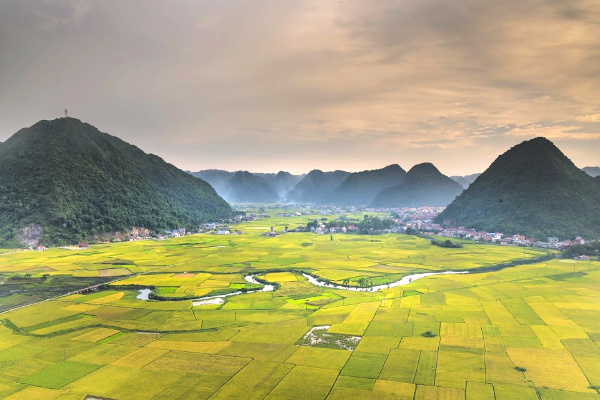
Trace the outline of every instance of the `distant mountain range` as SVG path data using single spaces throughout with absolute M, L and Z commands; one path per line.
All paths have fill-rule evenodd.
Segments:
M 282 171 L 276 173 L 251 173 L 247 171 L 240 171 L 232 172 L 214 169 L 188 173 L 207 182 L 216 190 L 219 195 L 229 202 L 244 203 L 269 203 L 285 201 L 292 190 L 302 179 L 305 175 L 293 175 L 288 172 Z
M 314 169 L 304 176 L 294 175 L 282 171 L 276 174 L 251 173 L 246 171 L 231 172 L 219 170 L 207 170 L 191 173 L 195 176 L 204 179 L 212 185 L 222 197 L 231 202 L 242 203 L 283 202 L 320 204 L 388 207 L 425 206 L 444 206 L 451 202 L 462 190 L 461 186 L 448 177 L 442 174 L 430 162 L 414 166 L 407 174 L 397 163 L 383 168 L 352 173 L 340 170 L 329 172 Z
M 600 238 L 600 188 L 597 178 L 593 178 L 578 168 L 551 142 L 544 138 L 538 138 L 521 143 L 505 152 L 437 217 L 437 221 L 444 224 L 454 226 L 462 225 L 479 230 L 496 231 L 511 234 L 522 234 L 533 237 L 558 236 L 564 238 L 573 238 L 578 235 L 593 238 Z
M 291 190 L 286 199 L 291 202 L 304 203 L 313 203 L 318 204 L 327 202 L 330 198 L 333 192 L 351 173 L 338 170 L 331 172 L 324 172 L 317 169 L 311 171 L 299 181 L 297 185 Z
M 373 200 L 382 190 L 399 184 L 406 173 L 399 165 L 393 164 L 381 169 L 363 171 L 352 173 L 346 177 L 336 189 L 332 192 L 328 202 L 341 205 L 366 205 L 371 204 Z
M 469 185 L 475 181 L 481 174 L 482 173 L 474 173 L 476 174 L 472 174 L 464 176 L 450 176 L 451 180 L 452 179 L 459 184 L 465 189 L 469 187 Z
M 61 118 L 50 121 L 43 120 L 14 134 L 0 146 L 0 245 L 15 246 L 20 242 L 52 244 L 75 243 L 94 235 L 128 230 L 134 226 L 153 230 L 197 227 L 201 222 L 226 218 L 233 214 L 230 207 L 209 184 L 182 171 L 155 155 L 147 154 L 136 147 L 74 118 Z
M 422 205 L 435 206 L 446 206 L 458 195 L 463 191 L 462 186 L 450 178 L 440 173 L 438 169 L 431 163 L 425 163 L 416 165 L 407 172 L 400 180 L 398 185 L 384 189 L 378 193 L 372 203 L 373 207 L 393 207 L 397 208 L 406 207 L 417 207 Z
M 584 167 L 582 170 L 592 177 L 595 177 L 600 176 L 600 167 Z

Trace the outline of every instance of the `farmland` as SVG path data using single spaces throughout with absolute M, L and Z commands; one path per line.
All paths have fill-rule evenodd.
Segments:
M 600 399 L 594 387 L 600 387 L 600 263 L 556 259 L 494 271 L 456 275 L 438 275 L 416 280 L 408 285 L 375 292 L 359 292 L 313 286 L 297 272 L 304 271 L 339 284 L 347 278 L 352 286 L 365 277 L 375 284 L 391 282 L 411 273 L 478 269 L 522 259 L 533 259 L 547 254 L 539 250 L 465 243 L 462 248 L 451 249 L 432 246 L 427 240 L 405 235 L 358 236 L 291 233 L 272 238 L 261 237 L 261 232 L 306 223 L 302 218 L 270 218 L 241 225 L 242 236 L 195 235 L 165 240 L 92 245 L 86 250 L 54 248 L 44 252 L 8 252 L 0 255 L 0 272 L 6 282 L 18 274 L 19 279 L 73 279 L 112 278 L 108 290 L 70 295 L 0 314 L 0 397 L 12 399 L 82 399 L 89 395 L 115 399 L 325 398 L 430 399 Z M 192 306 L 191 298 L 259 288 L 243 279 L 248 273 L 277 284 L 276 291 L 248 293 L 226 298 L 223 304 Z M 304 337 L 316 325 L 333 337 L 354 336 L 360 338 L 352 350 L 340 349 L 333 340 L 314 345 Z M 166 301 L 136 300 L 137 288 L 150 287 Z M 4 298 L 7 305 L 15 295 L 8 293 Z

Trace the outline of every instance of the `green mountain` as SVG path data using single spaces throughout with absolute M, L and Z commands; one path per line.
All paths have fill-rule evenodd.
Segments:
M 333 192 L 330 197 L 330 202 L 335 204 L 348 205 L 366 205 L 370 204 L 378 193 L 383 189 L 397 185 L 406 173 L 399 165 L 393 164 L 381 169 L 363 171 L 350 174 Z
M 19 236 L 30 231 L 41 231 L 41 242 L 45 244 L 75 243 L 92 235 L 126 230 L 133 227 L 141 227 L 153 230 L 183 227 L 192 228 L 204 221 L 224 219 L 233 213 L 230 207 L 209 184 L 182 171 L 155 155 L 146 154 L 140 149 L 74 118 L 62 118 L 51 121 L 41 121 L 29 128 L 21 129 L 0 146 L 0 245 L 16 245 Z
M 410 169 L 402 179 L 400 184 L 383 190 L 376 196 L 371 205 L 374 207 L 393 207 L 397 208 L 406 207 L 433 206 L 445 206 L 450 203 L 453 199 L 463 191 L 462 186 L 452 179 L 444 175 L 431 163 L 423 163 L 416 165 Z
M 565 239 L 580 235 L 589 239 L 600 238 L 600 188 L 589 175 L 579 169 L 550 141 L 542 137 L 526 141 L 512 148 L 497 158 L 488 169 L 459 196 L 436 218 L 437 222 L 453 226 L 462 225 L 479 230 L 498 231 L 507 234 L 523 234 L 531 237 L 542 238 L 549 236 L 555 236 Z
M 287 200 L 291 202 L 304 203 L 323 203 L 327 201 L 332 193 L 351 173 L 338 170 L 331 172 L 325 172 L 316 169 L 309 172 L 294 188 L 287 196 Z
M 279 200 L 279 196 L 275 190 L 269 185 L 265 179 L 247 171 L 239 171 L 228 181 L 228 188 L 226 191 L 228 200 L 232 202 L 242 202 L 247 203 L 256 202 L 260 202 L 264 203 L 269 202 L 276 202 Z

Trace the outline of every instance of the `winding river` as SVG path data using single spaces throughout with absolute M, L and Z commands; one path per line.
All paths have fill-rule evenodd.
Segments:
M 418 273 L 404 276 L 402 279 L 391 283 L 367 287 L 361 287 L 338 285 L 324 282 L 313 276 L 305 273 L 302 274 L 310 283 L 316 286 L 350 291 L 373 292 L 381 290 L 409 284 L 420 278 L 437 275 L 458 274 L 467 274 L 469 271 L 446 271 L 444 272 Z M 218 304 L 222 302 L 217 300 L 229 297 L 244 294 L 259 292 L 269 292 L 274 291 L 275 286 L 270 284 L 264 284 L 261 289 L 234 292 L 220 295 L 200 297 L 200 298 L 193 300 L 193 305 Z M 148 300 L 148 296 L 151 290 L 143 288 L 137 298 L 143 300 Z M 244 280 L 250 283 L 257 284 L 263 284 L 255 279 L 255 275 L 245 275 Z
M 418 273 L 404 276 L 402 279 L 386 284 L 377 285 L 368 287 L 361 287 L 340 285 L 323 282 L 316 277 L 305 273 L 302 274 L 310 283 L 316 286 L 350 291 L 371 292 L 375 292 L 381 290 L 409 284 L 420 278 L 437 275 L 460 274 L 468 274 L 468 271 L 446 271 L 442 272 Z M 242 291 L 238 291 L 220 295 L 201 297 L 193 301 L 194 305 L 198 304 L 218 304 L 218 301 L 212 302 L 210 301 L 238 295 L 259 292 L 270 292 L 275 290 L 274 285 L 268 284 L 264 284 L 261 289 Z M 149 300 L 149 295 L 152 289 L 141 289 L 139 294 L 136 298 L 140 300 Z M 255 278 L 256 275 L 245 275 L 244 280 L 250 283 L 262 285 Z
M 467 274 L 469 271 L 446 271 L 444 272 L 418 273 L 404 276 L 402 279 L 390 283 L 367 287 L 359 287 L 339 285 L 326 283 L 311 275 L 305 273 L 301 274 L 312 284 L 318 286 L 339 289 L 341 290 L 356 291 L 375 292 L 384 289 L 391 288 L 408 284 L 418 279 L 425 277 L 436 275 L 459 274 Z

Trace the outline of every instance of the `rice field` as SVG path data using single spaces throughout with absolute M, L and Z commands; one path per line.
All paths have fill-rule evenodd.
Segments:
M 87 276 L 101 276 L 115 278 L 108 291 L 72 294 L 0 314 L 0 397 L 11 399 L 83 399 L 88 395 L 111 399 L 218 399 L 222 398 L 389 399 L 600 399 L 600 266 L 600 262 L 565 262 L 554 260 L 495 271 L 461 275 L 438 275 L 416 280 L 410 284 L 376 292 L 356 292 L 313 286 L 297 273 L 301 270 L 341 284 L 345 280 L 372 279 L 374 283 L 387 282 L 411 273 L 452 269 L 469 270 L 546 254 L 534 249 L 467 244 L 460 250 L 431 246 L 426 240 L 404 235 L 363 236 L 292 233 L 273 238 L 260 236 L 266 225 L 276 228 L 306 224 L 300 217 L 256 221 L 240 227 L 244 234 L 237 236 L 196 235 L 166 240 L 93 245 L 86 250 L 60 249 L 6 253 L 0 262 L 0 273 L 5 279 L 15 274 Z M 355 350 L 311 346 L 301 340 L 313 327 L 325 327 L 328 334 L 360 337 Z M 193 305 L 191 298 L 257 288 L 243 278 L 251 273 L 278 285 L 275 291 L 248 293 L 225 298 L 222 304 Z M 151 287 L 163 300 L 137 300 L 138 288 Z

